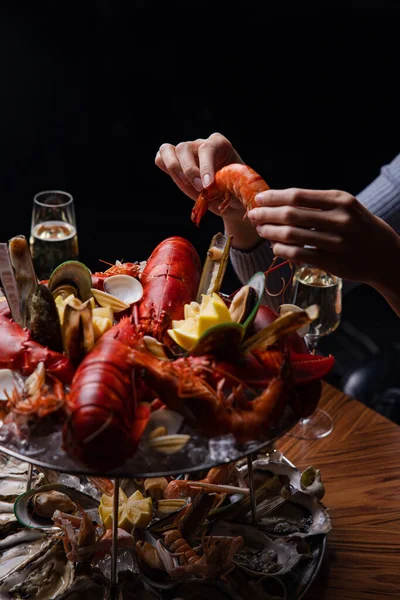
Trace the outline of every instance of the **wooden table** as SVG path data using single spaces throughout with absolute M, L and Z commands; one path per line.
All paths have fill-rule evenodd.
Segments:
M 319 468 L 326 490 L 323 502 L 329 509 L 332 521 L 332 529 L 328 536 L 325 556 L 320 572 L 303 600 L 383 600 L 390 598 L 400 600 L 400 427 L 368 408 L 358 401 L 347 396 L 328 384 L 324 384 L 323 394 L 319 407 L 325 409 L 334 419 L 334 431 L 325 438 L 311 441 L 298 440 L 285 435 L 277 443 L 277 448 L 301 470 L 311 465 Z

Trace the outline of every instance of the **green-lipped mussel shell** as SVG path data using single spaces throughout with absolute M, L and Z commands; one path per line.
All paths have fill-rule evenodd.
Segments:
M 78 261 L 66 261 L 58 266 L 52 273 L 48 283 L 48 287 L 55 297 L 60 294 L 62 295 L 62 291 L 68 286 L 70 287 L 66 289 L 74 288 L 76 291 L 75 295 L 83 302 L 91 298 L 92 294 L 91 290 L 92 284 L 91 272 L 84 264 Z
M 239 323 L 231 322 L 227 322 L 208 328 L 198 340 L 195 345 L 188 353 L 189 355 L 196 356 L 211 354 L 214 356 L 224 358 L 237 354 L 245 332 L 244 326 Z

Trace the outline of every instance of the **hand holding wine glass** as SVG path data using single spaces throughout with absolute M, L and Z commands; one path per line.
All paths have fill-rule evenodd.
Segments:
M 36 273 L 39 280 L 48 279 L 53 270 L 60 264 L 68 260 L 78 260 L 79 255 L 75 213 L 73 197 L 66 192 L 53 190 L 40 192 L 34 196 L 33 203 L 30 240 L 30 249 Z

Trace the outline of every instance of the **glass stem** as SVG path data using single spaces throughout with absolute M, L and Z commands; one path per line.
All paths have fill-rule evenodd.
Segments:
M 307 335 L 305 339 L 306 340 L 307 346 L 311 354 L 315 354 L 316 352 L 317 346 L 319 341 L 318 338 L 307 338 Z

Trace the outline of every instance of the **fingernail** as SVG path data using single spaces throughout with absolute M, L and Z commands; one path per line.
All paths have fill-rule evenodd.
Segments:
M 211 181 L 211 175 L 207 173 L 205 174 L 204 174 L 202 179 L 204 187 L 206 187 L 210 185 Z
M 203 184 L 201 178 L 197 177 L 193 179 L 193 184 L 197 191 L 201 191 L 203 188 Z
M 179 171 L 178 176 L 179 179 L 182 183 L 187 184 L 188 182 L 187 178 L 186 177 L 183 172 L 184 171 Z
M 256 217 L 255 210 L 253 209 L 248 212 L 248 217 L 250 221 L 256 220 L 255 219 Z
M 260 194 L 259 194 L 255 196 L 254 199 L 258 204 L 261 204 L 263 199 L 263 196 Z

